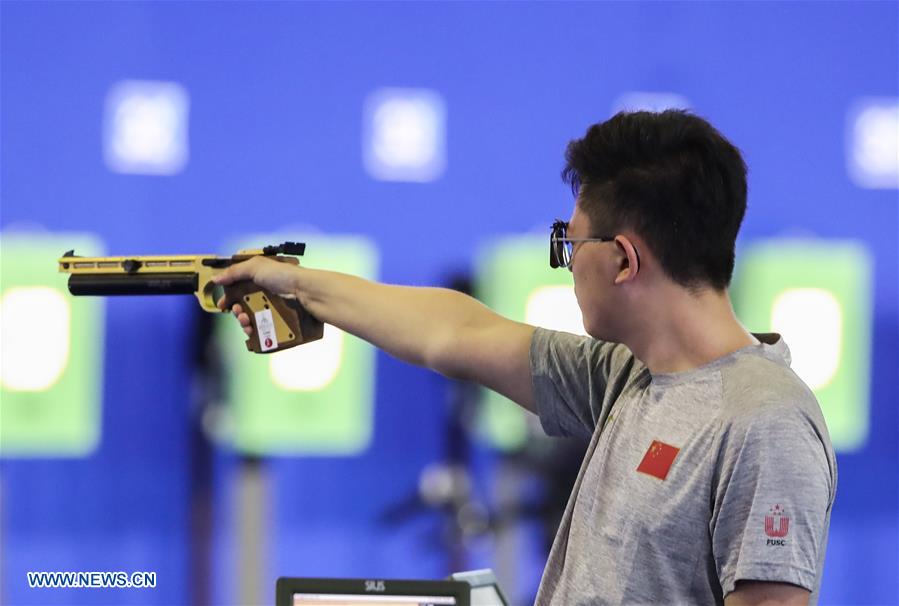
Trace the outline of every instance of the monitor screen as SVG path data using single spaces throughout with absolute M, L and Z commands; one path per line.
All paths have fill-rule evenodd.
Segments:
M 449 596 L 409 596 L 387 595 L 341 594 L 337 595 L 332 594 L 294 593 L 292 606 L 420 606 L 457 605 L 456 598 Z
M 467 583 L 456 581 L 413 581 L 391 580 L 291 578 L 283 577 L 278 579 L 276 590 L 276 606 L 470 606 L 470 587 Z

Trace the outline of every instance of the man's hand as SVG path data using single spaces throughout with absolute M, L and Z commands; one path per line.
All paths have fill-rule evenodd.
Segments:
M 725 597 L 725 606 L 807 606 L 811 592 L 801 587 L 786 583 L 759 581 L 739 581 L 736 585 L 734 591 Z
M 291 264 L 279 262 L 259 256 L 255 256 L 246 261 L 231 266 L 213 278 L 214 283 L 225 286 L 240 281 L 249 280 L 274 294 L 295 296 L 297 267 Z M 248 315 L 244 312 L 239 304 L 234 304 L 231 310 L 240 323 L 247 336 L 252 335 L 251 323 Z M 217 302 L 218 307 L 225 312 L 225 298 L 223 295 Z
M 228 285 L 238 281 L 249 280 L 273 293 L 281 295 L 287 294 L 292 295 L 296 293 L 296 278 L 298 270 L 296 265 L 267 259 L 262 256 L 254 256 L 248 260 L 231 266 L 213 278 L 214 283 L 221 285 Z M 219 300 L 219 307 L 222 308 L 223 298 Z

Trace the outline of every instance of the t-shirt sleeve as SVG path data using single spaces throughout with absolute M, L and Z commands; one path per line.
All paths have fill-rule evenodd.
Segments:
M 536 328 L 531 342 L 530 363 L 534 394 L 541 423 L 547 434 L 557 436 L 576 436 L 589 438 L 597 427 L 605 421 L 613 404 L 638 364 L 627 346 L 568 333 Z
M 710 529 L 713 553 L 719 581 L 725 596 L 733 591 L 738 580 L 750 580 L 790 583 L 814 592 L 817 565 L 825 547 L 827 523 L 835 486 L 835 470 L 822 437 L 810 417 L 800 406 L 783 404 L 764 405 L 732 421 L 724 431 L 719 461 L 720 467 L 713 481 L 714 500 Z

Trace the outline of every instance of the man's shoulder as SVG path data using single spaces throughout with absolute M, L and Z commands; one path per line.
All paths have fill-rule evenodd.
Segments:
M 790 366 L 789 350 L 763 346 L 738 356 L 733 363 L 721 369 L 722 392 L 723 396 L 722 411 L 727 416 L 740 417 L 762 413 L 769 414 L 791 410 L 804 409 L 808 411 L 820 411 L 816 396 Z
M 585 361 L 591 369 L 603 368 L 614 373 L 616 371 L 636 374 L 646 370 L 642 362 L 636 358 L 630 349 L 625 344 L 597 339 L 587 335 L 564 332 L 540 327 L 535 327 L 531 342 L 532 366 L 547 362 L 547 355 L 559 362 Z M 533 354 L 544 354 L 537 357 Z
M 819 478 L 826 486 L 832 501 L 836 484 L 836 459 L 822 410 L 813 392 L 791 368 L 788 352 L 785 358 L 769 348 L 752 352 L 721 371 L 722 391 L 723 396 L 716 427 L 720 446 L 717 460 L 722 469 L 757 464 L 763 465 L 786 458 L 801 466 L 806 476 Z M 766 472 L 778 477 L 776 468 Z
M 813 392 L 789 366 L 789 357 L 784 359 L 770 348 L 742 356 L 733 364 L 721 370 L 722 398 L 719 421 L 719 426 L 726 439 L 733 441 L 767 442 L 785 436 L 791 436 L 796 439 L 801 435 L 809 436 L 810 441 L 820 443 L 829 454 L 833 450 L 821 408 Z

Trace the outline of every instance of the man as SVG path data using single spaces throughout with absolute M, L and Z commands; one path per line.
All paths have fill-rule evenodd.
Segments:
M 538 414 L 549 435 L 586 435 L 591 441 L 549 558 L 537 599 L 537 604 L 804 604 L 817 598 L 836 479 L 835 459 L 815 396 L 789 368 L 789 351 L 778 335 L 750 335 L 735 318 L 727 292 L 734 264 L 734 244 L 746 207 L 746 168 L 738 150 L 705 121 L 684 111 L 622 113 L 589 129 L 585 137 L 568 145 L 564 175 L 578 197 L 569 223 L 555 222 L 551 238 L 551 263 L 573 271 L 575 292 L 589 338 L 541 329 L 505 319 L 468 296 L 449 290 L 384 285 L 337 273 L 288 266 L 258 257 L 223 272 L 221 284 L 248 279 L 274 292 L 293 294 L 317 318 L 361 337 L 401 359 L 453 377 L 479 382 Z M 250 320 L 237 304 L 232 310 L 250 334 Z

